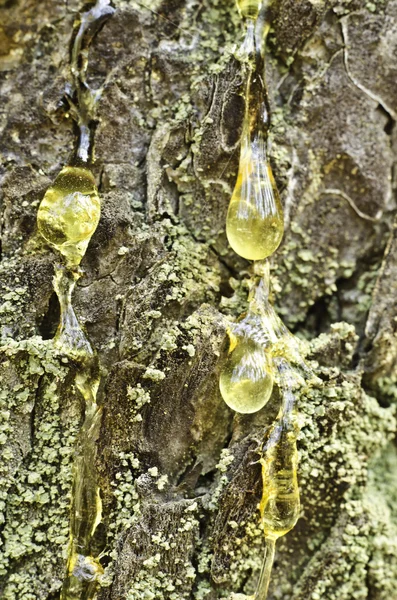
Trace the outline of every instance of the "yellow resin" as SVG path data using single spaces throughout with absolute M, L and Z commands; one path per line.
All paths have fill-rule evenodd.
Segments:
M 260 506 L 263 530 L 266 537 L 277 538 L 286 534 L 294 527 L 299 517 L 300 505 L 300 500 L 297 475 L 298 456 L 296 442 L 296 432 L 290 428 L 280 425 L 279 440 L 267 450 L 261 460 L 263 485 L 263 494 Z
M 259 278 L 250 290 L 249 300 L 251 308 L 260 318 L 263 335 L 269 351 L 274 358 L 284 358 L 290 363 L 297 365 L 304 374 L 309 377 L 313 377 L 313 373 L 306 364 L 301 355 L 300 342 L 288 329 L 277 314 L 269 300 L 270 274 L 268 260 L 263 263 L 255 263 L 255 270 Z
M 101 408 L 97 405 L 96 397 L 99 384 L 99 364 L 94 352 L 79 323 L 72 306 L 72 295 L 76 282 L 81 274 L 78 268 L 100 219 L 100 201 L 94 177 L 88 165 L 93 153 L 92 145 L 96 118 L 96 110 L 102 89 L 92 89 L 86 81 L 89 46 L 106 19 L 112 15 L 115 9 L 110 6 L 109 0 L 97 0 L 89 10 L 80 14 L 71 51 L 71 71 L 73 86 L 67 94 L 70 106 L 70 111 L 80 130 L 79 140 L 75 155 L 75 164 L 64 167 L 46 193 L 39 207 L 37 217 L 38 230 L 46 241 L 63 258 L 62 265 L 56 265 L 53 284 L 60 303 L 60 323 L 53 343 L 61 354 L 70 358 L 69 365 L 74 376 L 74 386 L 80 393 L 84 402 L 84 420 L 77 439 L 74 466 L 70 521 L 70 537 L 66 572 L 60 596 L 61 600 L 94 600 L 97 594 L 98 578 L 104 571 L 99 561 L 97 543 L 93 537 L 102 517 L 102 505 L 96 470 L 96 445 L 101 422 Z
M 295 525 L 299 517 L 300 507 L 300 498 L 297 475 L 298 456 L 296 443 L 297 435 L 297 430 L 292 413 L 293 404 L 288 408 L 285 404 L 272 431 L 261 460 L 262 468 L 263 492 L 260 507 L 262 526 L 266 541 L 266 550 L 260 577 L 253 600 L 266 600 L 269 586 L 274 558 L 276 540 L 290 531 Z
M 294 392 L 295 380 L 294 370 L 285 358 L 275 358 L 274 363 L 279 375 L 279 385 L 282 396 L 282 403 L 277 418 L 270 431 L 261 457 L 263 488 L 262 497 L 260 505 L 261 521 L 266 541 L 266 550 L 258 585 L 253 600 L 266 600 L 269 586 L 275 551 L 276 540 L 290 531 L 295 525 L 299 517 L 300 507 L 300 498 L 297 473 L 298 465 L 297 438 L 299 429 L 297 423 L 295 411 L 295 404 L 296 400 Z
M 41 234 L 52 247 L 64 256 L 66 263 L 69 267 L 75 267 L 79 265 L 86 251 L 89 242 L 98 224 L 100 216 L 100 201 L 94 178 L 90 170 L 84 167 L 65 166 L 58 175 L 54 183 L 47 191 L 39 207 L 37 218 L 38 228 Z
M 96 397 L 99 381 L 93 350 L 78 322 L 71 303 L 72 291 L 80 274 L 58 264 L 54 279 L 54 288 L 58 296 L 61 312 L 60 322 L 55 339 L 55 344 L 63 354 L 74 359 L 77 371 L 75 379 L 75 383 L 85 402 L 85 418 L 79 434 L 74 467 L 69 546 L 67 568 L 67 574 L 62 587 L 61 600 L 91 600 L 95 597 L 98 576 L 104 572 L 98 559 L 91 554 L 91 541 L 96 529 L 101 520 L 102 506 L 97 480 L 95 463 L 96 459 L 96 443 L 101 421 L 101 411 L 96 402 Z
M 54 341 L 57 347 L 66 354 L 78 359 L 85 361 L 88 357 L 93 358 L 93 351 L 78 321 L 72 306 L 72 295 L 76 282 L 80 276 L 80 272 L 72 271 L 61 265 L 57 265 L 53 282 L 54 289 L 58 297 L 60 305 L 60 321 Z
M 241 141 L 241 151 L 238 175 L 236 183 L 231 199 L 227 215 L 226 230 L 229 243 L 235 252 L 244 258 L 251 260 L 261 260 L 273 254 L 280 244 L 284 231 L 284 226 L 282 208 L 279 196 L 270 165 L 267 159 L 265 141 L 261 135 L 252 140 L 249 131 L 246 130 Z
M 274 363 L 277 368 L 279 379 L 278 383 L 282 397 L 282 401 L 277 419 L 272 426 L 263 450 L 261 461 L 262 469 L 263 491 L 260 507 L 263 528 L 265 537 L 276 539 L 284 535 L 294 527 L 299 516 L 300 506 L 300 499 L 297 474 L 298 463 L 297 438 L 299 430 L 295 413 L 296 398 L 294 393 L 295 377 L 294 372 L 289 362 L 284 358 L 275 358 Z
M 284 231 L 283 213 L 279 195 L 267 154 L 267 136 L 269 124 L 269 110 L 264 79 L 264 60 L 261 52 L 257 46 L 257 38 L 255 34 L 255 22 L 252 18 L 247 20 L 246 36 L 238 54 L 238 59 L 245 64 L 248 71 L 244 96 L 245 100 L 245 112 L 242 131 L 239 166 L 237 178 L 228 209 L 226 224 L 226 231 L 229 244 L 237 254 L 249 260 L 262 260 L 273 254 L 281 242 Z
M 237 6 L 240 14 L 242 18 L 247 18 L 256 19 L 259 13 L 261 5 L 261 0 L 237 0 Z
M 250 597 L 251 600 L 266 600 L 270 581 L 272 568 L 275 554 L 275 550 L 276 538 L 272 537 L 268 537 L 266 540 L 266 544 L 265 555 L 263 560 L 261 572 L 258 584 L 255 595 Z
M 219 382 L 220 390 L 225 403 L 236 412 L 247 414 L 256 412 L 264 407 L 272 394 L 274 376 L 272 364 L 269 356 L 265 349 L 266 341 L 260 318 L 250 309 L 247 314 L 241 318 L 229 333 L 230 343 L 228 357 L 221 371 Z
M 273 386 L 273 378 L 269 360 L 265 352 L 261 348 L 247 340 L 240 340 L 231 354 L 226 363 L 220 376 L 220 390 L 225 403 L 232 409 L 239 413 L 248 414 L 256 412 L 264 407 L 268 401 L 272 392 Z
M 239 412 L 254 412 L 266 404 L 273 387 L 273 374 L 278 371 L 282 404 L 261 456 L 263 491 L 260 505 L 261 521 L 266 542 L 266 551 L 257 588 L 252 600 L 266 600 L 275 553 L 276 540 L 290 531 L 299 519 L 300 501 L 297 472 L 298 464 L 297 440 L 298 428 L 295 415 L 294 374 L 290 362 L 298 364 L 305 372 L 309 371 L 300 355 L 298 343 L 282 322 L 269 302 L 270 275 L 268 261 L 257 263 L 256 273 L 261 279 L 252 287 L 249 298 L 249 311 L 229 334 L 230 340 L 229 357 L 220 375 L 220 388 L 225 402 Z M 261 261 L 272 255 L 281 243 L 284 231 L 283 213 L 279 195 L 268 158 L 267 139 L 269 124 L 269 110 L 264 78 L 264 62 L 266 39 L 270 28 L 272 0 L 266 0 L 266 6 L 255 0 L 237 0 L 238 9 L 246 24 L 246 37 L 236 56 L 248 72 L 245 94 L 245 106 L 238 175 L 227 213 L 226 232 L 230 246 L 238 254 L 248 260 Z

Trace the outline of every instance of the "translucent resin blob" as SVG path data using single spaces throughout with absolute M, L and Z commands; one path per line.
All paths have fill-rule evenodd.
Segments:
M 278 191 L 266 153 L 266 145 L 262 134 L 252 140 L 248 130 L 241 141 L 241 154 L 238 175 L 227 213 L 226 230 L 229 243 L 235 252 L 244 258 L 251 260 L 261 260 L 273 254 L 278 247 L 283 237 L 284 228 L 282 208 Z
M 265 349 L 266 342 L 259 317 L 249 311 L 245 317 L 241 319 L 229 334 L 230 340 L 229 354 L 221 372 L 219 384 L 222 396 L 226 404 L 237 412 L 247 414 L 256 412 L 265 406 L 271 395 L 273 387 L 273 369 L 269 356 Z
M 90 240 L 98 224 L 100 216 L 100 201 L 94 178 L 90 170 L 83 167 L 65 166 L 60 172 L 54 183 L 47 191 L 39 207 L 37 219 L 39 231 L 46 241 L 65 257 L 66 263 L 69 267 L 77 266 L 84 255 Z
M 237 0 L 237 6 L 240 14 L 242 18 L 256 19 L 258 15 L 261 4 L 260 0 Z

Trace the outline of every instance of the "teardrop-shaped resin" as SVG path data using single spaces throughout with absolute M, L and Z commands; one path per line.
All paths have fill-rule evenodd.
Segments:
M 270 398 L 273 387 L 273 368 L 269 357 L 265 349 L 266 340 L 261 339 L 262 333 L 260 323 L 252 314 L 248 313 L 245 318 L 241 320 L 230 334 L 230 342 L 229 355 L 221 371 L 219 383 L 222 396 L 226 404 L 238 413 L 248 414 L 256 412 L 264 407 Z
M 84 255 L 90 240 L 98 224 L 100 216 L 100 200 L 93 175 L 90 170 L 84 167 L 65 166 L 58 175 L 54 183 L 47 191 L 39 207 L 37 219 L 39 231 L 46 241 L 65 257 L 67 265 L 72 267 L 78 265 Z
M 282 400 L 277 419 L 271 429 L 264 447 L 261 460 L 262 468 L 263 492 L 260 506 L 262 519 L 262 525 L 265 536 L 275 539 L 285 534 L 294 527 L 299 516 L 300 508 L 300 498 L 297 475 L 298 463 L 297 438 L 299 430 L 295 413 L 296 399 L 294 388 L 296 377 L 293 369 L 288 361 L 283 358 L 277 358 L 272 361 L 277 370 L 279 378 L 278 383 Z
M 291 530 L 295 525 L 299 517 L 300 507 L 300 499 L 297 476 L 298 455 L 296 441 L 296 432 L 293 427 L 286 426 L 285 421 L 282 425 L 278 423 L 272 433 L 277 433 L 278 438 L 265 452 L 261 460 L 262 468 L 263 492 L 261 503 L 262 527 L 266 537 L 278 538 Z
M 246 18 L 256 19 L 258 15 L 261 4 L 261 0 L 236 0 L 238 9 L 241 17 Z
M 248 130 L 243 135 L 238 175 L 236 184 L 231 199 L 227 215 L 226 230 L 229 242 L 234 251 L 244 258 L 251 260 L 261 260 L 268 257 L 275 252 L 283 237 L 284 228 L 282 208 L 278 191 L 266 153 L 266 143 L 261 134 L 251 140 Z

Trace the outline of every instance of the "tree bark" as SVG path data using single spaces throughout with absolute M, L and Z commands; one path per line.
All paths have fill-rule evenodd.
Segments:
M 99 357 L 102 376 L 98 399 L 104 408 L 97 458 L 104 514 L 94 540 L 105 570 L 97 600 L 216 600 L 232 593 L 253 593 L 265 547 L 257 507 L 262 489 L 257 449 L 278 409 L 277 391 L 266 408 L 253 416 L 236 415 L 225 406 L 217 388 L 227 322 L 244 312 L 250 279 L 248 263 L 231 252 L 225 236 L 226 211 L 236 177 L 243 112 L 242 70 L 232 51 L 244 35 L 234 2 L 172 0 L 156 3 L 114 0 L 115 13 L 91 42 L 87 75 L 92 86 L 103 89 L 95 134 L 95 173 L 102 202 L 101 220 L 82 264 L 84 271 L 73 297 L 75 311 Z M 272 259 L 273 303 L 288 326 L 302 338 L 308 362 L 322 381 L 302 392 L 300 399 L 299 477 L 303 511 L 296 528 L 278 543 L 268 600 L 392 600 L 397 597 L 397 453 L 396 449 L 397 259 L 395 179 L 397 92 L 397 1 L 385 0 L 363 3 L 356 0 L 279 0 L 269 41 L 267 79 L 272 109 L 271 160 L 284 205 L 286 231 L 282 245 Z M 76 1 L 0 0 L 0 153 L 2 236 L 1 288 L 0 497 L 0 597 L 5 600 L 58 599 L 65 569 L 74 447 L 85 407 L 74 382 L 75 366 L 55 351 L 52 341 L 60 317 L 51 282 L 57 257 L 37 234 L 36 215 L 40 199 L 74 149 L 76 133 L 64 95 L 70 84 L 70 48 L 74 20 L 86 6 Z

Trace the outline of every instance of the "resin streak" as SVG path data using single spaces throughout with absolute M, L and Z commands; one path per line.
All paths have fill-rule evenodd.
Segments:
M 282 206 L 267 153 L 267 138 L 269 123 L 269 113 L 266 88 L 264 82 L 264 64 L 262 52 L 256 41 L 254 20 L 248 19 L 246 36 L 238 54 L 239 59 L 245 63 L 248 71 L 245 93 L 245 112 L 241 140 L 240 158 L 237 178 L 227 214 L 226 231 L 229 243 L 235 252 L 244 258 L 251 260 L 262 260 L 273 254 L 282 240 L 284 229 Z
M 100 202 L 93 175 L 87 167 L 66 166 L 61 171 L 54 183 L 47 191 L 38 210 L 38 229 L 47 242 L 62 256 L 64 263 L 55 266 L 54 288 L 60 303 L 60 321 L 54 342 L 60 353 L 73 360 L 76 370 L 75 383 L 85 402 L 85 413 L 84 422 L 78 437 L 73 476 L 70 535 L 66 576 L 61 593 L 61 600 L 92 600 L 96 593 L 98 575 L 104 571 L 91 550 L 92 539 L 97 526 L 101 519 L 101 502 L 95 467 L 96 443 L 100 424 L 101 412 L 96 402 L 96 397 L 99 381 L 97 361 L 91 346 L 78 322 L 72 306 L 72 295 L 76 282 L 81 274 L 78 268 L 100 217 Z
M 46 241 L 60 256 L 62 263 L 55 266 L 54 288 L 60 303 L 60 323 L 53 343 L 64 356 L 70 358 L 75 372 L 75 386 L 80 393 L 84 402 L 84 421 L 78 436 L 74 465 L 71 505 L 70 530 L 66 575 L 61 592 L 61 600 L 93 600 L 96 595 L 99 575 L 103 573 L 95 547 L 94 535 L 102 516 L 102 506 L 96 471 L 96 443 L 101 422 L 101 409 L 97 404 L 96 398 L 100 380 L 98 362 L 92 348 L 79 323 L 72 306 L 72 294 L 76 283 L 81 274 L 79 266 L 100 219 L 101 205 L 94 177 L 88 165 L 93 153 L 92 142 L 96 109 L 102 89 L 94 90 L 86 82 L 89 46 L 106 19 L 114 13 L 109 0 L 98 0 L 88 11 L 79 15 L 71 52 L 71 74 L 73 85 L 67 95 L 70 111 L 79 128 L 79 142 L 72 164 L 63 167 L 52 186 L 48 189 L 39 207 L 37 218 L 38 230 Z
M 270 276 L 268 259 L 280 245 L 284 232 L 283 213 L 279 195 L 268 157 L 267 140 L 269 125 L 269 109 L 264 77 L 264 49 L 270 26 L 269 11 L 271 0 L 265 5 L 255 0 L 237 0 L 238 9 L 246 27 L 246 35 L 237 55 L 245 70 L 246 82 L 244 93 L 245 111 L 242 129 L 238 175 L 227 212 L 226 231 L 229 244 L 236 253 L 245 259 L 266 262 L 255 264 L 254 271 L 260 275 L 250 292 L 248 311 L 228 328 L 229 344 L 228 355 L 220 374 L 220 390 L 225 403 L 238 413 L 253 413 L 263 408 L 269 400 L 275 382 L 282 396 L 280 411 L 269 431 L 261 453 L 263 493 L 260 505 L 261 523 L 266 542 L 266 550 L 258 585 L 252 600 L 266 600 L 275 553 L 276 540 L 290 531 L 299 519 L 300 501 L 297 472 L 298 466 L 297 435 L 298 428 L 295 410 L 295 396 L 293 391 L 296 384 L 295 366 L 307 374 L 308 370 L 300 354 L 298 342 L 281 321 L 269 301 Z

